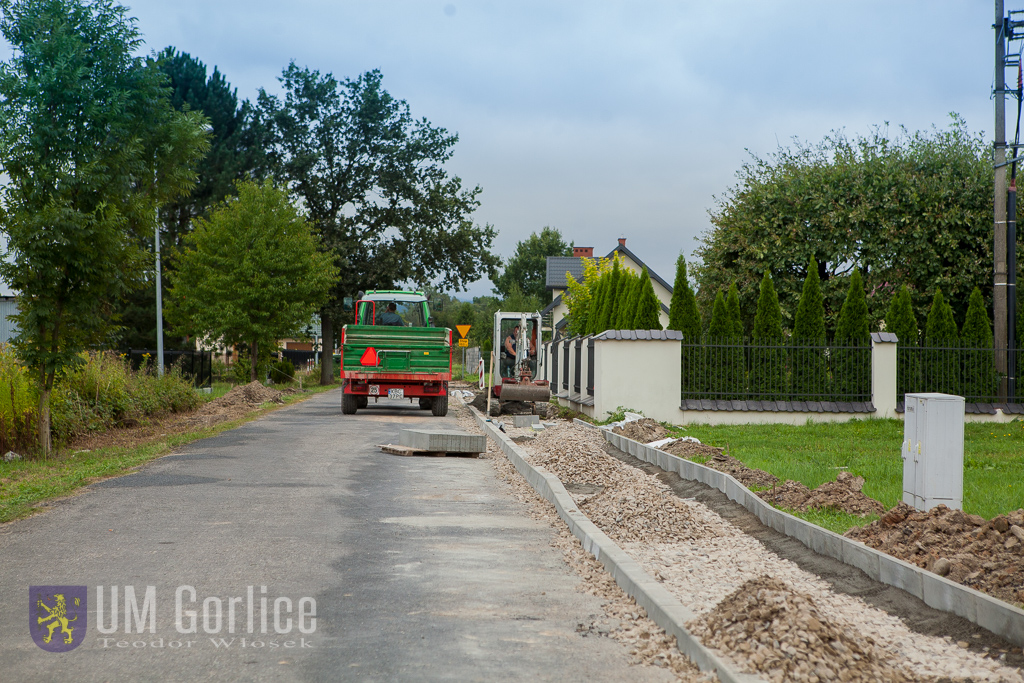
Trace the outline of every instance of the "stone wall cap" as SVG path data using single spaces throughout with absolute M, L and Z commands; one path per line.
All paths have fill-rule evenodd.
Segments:
M 895 333 L 889 332 L 876 332 L 871 334 L 871 340 L 875 343 L 897 343 L 898 339 Z
M 596 340 L 643 340 L 666 341 L 682 341 L 682 332 L 675 330 L 608 330 L 592 337 Z

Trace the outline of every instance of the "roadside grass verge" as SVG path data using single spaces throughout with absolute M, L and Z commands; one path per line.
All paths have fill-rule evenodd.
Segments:
M 810 423 L 802 426 L 770 425 L 716 426 L 692 424 L 684 428 L 669 426 L 673 436 L 691 435 L 710 445 L 726 448 L 728 453 L 750 467 L 765 470 L 784 480 L 791 479 L 813 488 L 833 479 L 844 469 L 865 479 L 863 493 L 891 508 L 902 500 L 902 461 L 900 456 L 903 436 L 903 422 L 895 419 L 867 419 L 838 423 Z M 964 511 L 988 518 L 1024 507 L 1024 421 L 1005 424 L 966 423 L 965 432 Z M 840 533 L 853 526 L 866 523 L 872 520 L 816 511 L 812 513 L 792 513 Z
M 114 446 L 86 452 L 67 450 L 56 454 L 48 460 L 24 460 L 9 462 L 0 461 L 0 524 L 31 515 L 42 507 L 40 503 L 52 499 L 71 495 L 81 488 L 97 481 L 125 474 L 135 468 L 187 444 L 230 430 L 284 406 L 276 404 L 266 404 L 243 417 L 211 427 L 151 438 L 137 447 Z M 305 393 L 283 395 L 284 405 L 294 404 L 339 386 L 310 387 Z

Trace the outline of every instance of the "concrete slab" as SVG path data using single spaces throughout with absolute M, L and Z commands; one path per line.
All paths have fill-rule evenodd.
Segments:
M 427 451 L 440 452 L 481 453 L 486 451 L 486 436 L 451 430 L 403 429 L 400 433 L 400 445 Z
M 517 428 L 523 428 L 530 427 L 531 425 L 540 423 L 540 417 L 537 415 L 513 415 L 513 426 Z

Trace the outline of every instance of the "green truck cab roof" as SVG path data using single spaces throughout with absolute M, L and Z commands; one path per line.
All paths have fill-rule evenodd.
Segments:
M 427 301 L 427 297 L 423 292 L 396 290 L 372 290 L 364 293 L 362 300 L 381 301 L 399 301 L 408 302 Z

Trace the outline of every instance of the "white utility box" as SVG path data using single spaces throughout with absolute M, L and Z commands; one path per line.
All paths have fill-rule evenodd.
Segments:
M 919 510 L 926 511 L 941 504 L 953 509 L 962 509 L 963 482 L 964 422 L 965 401 L 963 397 L 938 393 L 905 394 L 903 458 L 903 501 Z

